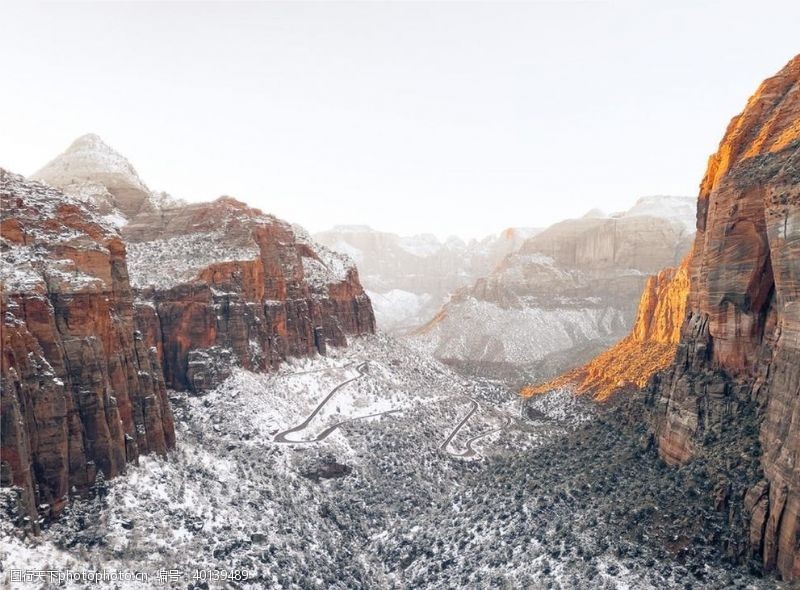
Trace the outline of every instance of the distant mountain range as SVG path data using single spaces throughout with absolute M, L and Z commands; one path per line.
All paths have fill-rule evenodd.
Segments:
M 488 236 L 480 240 L 464 241 L 453 236 L 443 242 L 430 234 L 407 236 L 378 231 L 363 225 L 337 226 L 314 235 L 315 240 L 332 249 L 348 254 L 356 263 L 363 283 L 373 303 L 379 328 L 392 333 L 403 333 L 420 326 L 431 318 L 454 291 L 489 273 L 505 256 L 519 248 L 525 240 L 542 230 L 534 228 L 509 228 L 496 235 Z
M 643 197 L 630 210 L 610 216 L 594 210 L 581 218 L 559 222 L 529 238 L 505 257 L 485 276 L 456 291 L 431 321 L 415 332 L 415 337 L 440 360 L 521 383 L 552 376 L 586 360 L 625 335 L 634 321 L 638 301 L 648 275 L 678 262 L 688 250 L 693 236 L 693 199 L 686 197 Z

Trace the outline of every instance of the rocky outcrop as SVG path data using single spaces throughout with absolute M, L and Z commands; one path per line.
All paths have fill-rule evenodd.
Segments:
M 97 135 L 87 134 L 77 139 L 61 154 L 33 175 L 31 179 L 40 180 L 61 190 L 79 200 L 89 201 L 104 215 L 113 215 L 118 213 L 128 219 L 141 212 L 155 211 L 167 204 L 173 206 L 184 203 L 162 193 L 156 193 L 150 190 L 140 178 L 130 162 L 102 141 Z
M 620 214 L 611 218 L 586 217 L 557 223 L 538 235 L 528 240 L 520 250 L 522 254 L 543 254 L 550 257 L 561 267 L 585 270 L 606 269 L 634 269 L 642 273 L 650 274 L 658 271 L 665 266 L 677 264 L 691 245 L 691 234 L 684 225 L 671 219 L 646 215 Z
M 370 300 L 362 288 L 353 261 L 314 242 L 305 231 L 226 196 L 209 203 L 189 204 L 149 190 L 129 161 L 93 134 L 81 137 L 34 176 L 67 192 L 70 196 L 100 210 L 105 221 L 118 227 L 127 248 L 127 264 L 142 333 L 155 349 L 168 387 L 200 391 L 217 385 L 235 365 L 254 370 L 268 370 L 290 356 L 305 356 L 326 350 L 326 345 L 346 345 L 347 336 L 374 332 L 375 322 Z
M 517 250 L 526 239 L 539 231 L 531 228 L 508 228 L 499 234 L 476 240 L 465 241 L 452 237 L 442 242 L 432 235 L 403 236 L 374 230 L 366 226 L 339 226 L 314 235 L 315 240 L 330 248 L 350 255 L 356 262 L 364 285 L 374 305 L 379 328 L 387 332 L 404 333 L 425 323 L 433 317 L 451 293 L 488 274 L 506 255 Z
M 669 366 L 673 362 L 685 314 L 689 287 L 688 256 L 679 267 L 665 269 L 648 279 L 641 297 L 634 325 L 629 335 L 588 363 L 542 384 L 524 387 L 521 392 L 525 398 L 566 387 L 578 395 L 587 394 L 602 402 L 623 388 L 643 388 L 653 375 Z
M 33 527 L 62 511 L 71 494 L 89 492 L 97 479 L 118 476 L 144 452 L 165 453 L 176 444 L 166 387 L 200 391 L 217 385 L 235 365 L 256 371 L 270 369 L 289 357 L 325 353 L 328 345 L 345 346 L 348 336 L 375 332 L 375 323 L 370 301 L 361 286 L 353 261 L 314 243 L 304 231 L 228 197 L 209 203 L 187 205 L 157 197 L 146 188 L 128 162 L 94 136 L 85 136 L 38 174 L 53 184 L 63 184 L 65 191 L 2 171 L 0 177 L 2 204 L 2 438 L 0 484 L 17 488 Z
M 652 426 L 661 456 L 671 465 L 688 461 L 734 424 L 749 420 L 759 430 L 762 449 L 763 480 L 752 486 L 744 498 L 733 499 L 744 507 L 749 519 L 749 540 L 752 554 L 758 557 L 766 570 L 776 570 L 786 579 L 800 579 L 800 462 L 800 422 L 795 418 L 800 410 L 800 55 L 776 75 L 763 83 L 740 115 L 732 120 L 716 154 L 711 157 L 701 186 L 697 211 L 697 235 L 689 268 L 690 285 L 687 314 L 673 364 L 650 383 L 647 399 L 652 406 Z
M 0 170 L 2 281 L 2 445 L 0 459 L 2 486 L 19 486 L 25 507 L 37 528 L 39 519 L 57 515 L 64 507 L 71 493 L 86 493 L 100 474 L 108 479 L 121 473 L 143 453 L 164 453 L 175 445 L 173 422 L 156 347 L 141 337 L 141 315 L 134 304 L 125 261 L 125 247 L 118 233 L 84 204 L 44 185 Z
M 643 209 L 648 212 L 669 211 L 669 207 L 658 207 L 655 198 L 642 199 L 629 211 L 608 218 L 597 212 L 585 217 L 561 222 L 528 239 L 518 251 L 507 256 L 490 275 L 457 292 L 434 319 L 417 333 L 417 338 L 440 360 L 463 367 L 479 366 L 481 370 L 522 385 L 549 379 L 587 361 L 625 336 L 635 321 L 638 301 L 649 275 L 666 266 L 679 264 L 692 242 L 681 217 L 675 219 L 636 214 Z M 672 197 L 669 203 L 682 202 L 682 198 Z
M 257 371 L 269 370 L 290 356 L 306 356 L 324 351 L 327 345 L 346 346 L 348 335 L 373 333 L 376 327 L 370 301 L 360 284 L 357 270 L 350 259 L 313 242 L 304 231 L 226 196 L 213 202 L 189 205 L 136 216 L 121 230 L 128 247 L 131 282 L 136 287 L 138 300 L 152 309 L 147 333 L 160 335 L 164 375 L 169 387 L 199 391 L 216 385 L 234 365 Z

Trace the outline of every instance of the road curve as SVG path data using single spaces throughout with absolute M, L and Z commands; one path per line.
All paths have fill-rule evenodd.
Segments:
M 342 382 L 335 386 L 304 421 L 298 425 L 277 434 L 273 439 L 274 442 L 291 444 L 317 442 L 322 441 L 340 426 L 356 419 L 361 419 L 383 414 L 397 412 L 395 411 L 385 412 L 377 414 L 348 419 L 333 425 L 322 432 L 316 439 L 307 441 L 297 441 L 287 439 L 287 436 L 293 433 L 301 431 L 308 427 L 311 422 L 322 409 L 338 391 L 348 384 L 362 377 L 366 372 L 368 363 L 366 360 L 357 366 L 358 375 Z
M 440 450 L 441 449 L 446 451 L 448 446 L 452 439 L 456 436 L 459 431 L 479 408 L 479 405 L 477 401 L 469 397 L 472 407 L 468 413 L 465 416 L 456 426 L 451 432 L 440 446 Z
M 307 440 L 288 440 L 284 438 L 278 441 L 277 435 L 273 442 L 276 442 L 286 444 L 311 444 L 323 441 L 335 431 L 346 424 L 360 420 L 391 414 L 402 412 L 401 408 L 362 416 L 353 417 L 334 424 L 325 429 L 315 438 Z M 292 431 L 287 431 L 280 434 L 286 434 Z
M 464 458 L 468 458 L 479 454 L 474 450 L 473 445 L 476 441 L 489 436 L 505 429 L 510 425 L 512 420 L 510 416 L 506 416 L 506 422 L 501 426 L 469 438 L 465 445 L 465 450 L 461 453 L 450 453 L 454 456 Z

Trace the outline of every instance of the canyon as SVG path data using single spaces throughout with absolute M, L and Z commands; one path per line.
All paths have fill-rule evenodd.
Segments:
M 455 292 L 432 320 L 415 332 L 415 338 L 437 358 L 454 366 L 507 380 L 516 385 L 547 379 L 583 363 L 623 337 L 635 322 L 638 300 L 651 274 L 678 263 L 690 247 L 693 235 L 691 198 L 655 196 L 642 198 L 629 210 L 609 216 L 594 211 L 581 218 L 562 221 L 529 238 L 515 251 L 504 257 L 487 276 Z
M 754 557 L 766 571 L 776 571 L 786 580 L 800 579 L 800 551 L 796 542 L 800 529 L 800 471 L 796 459 L 800 446 L 800 434 L 794 417 L 800 409 L 800 228 L 800 59 L 798 55 L 774 76 L 765 81 L 729 125 L 717 152 L 710 157 L 697 202 L 697 234 L 691 252 L 676 271 L 666 270 L 650 281 L 642 297 L 634 330 L 622 341 L 584 366 L 544 383 L 522 389 L 529 397 L 564 388 L 605 400 L 618 393 L 644 404 L 646 422 L 660 457 L 669 465 L 679 466 L 716 456 L 731 465 L 739 465 L 741 448 L 737 443 L 726 449 L 721 441 L 740 431 L 744 439 L 757 432 L 759 471 L 751 474 L 741 467 L 738 484 L 716 472 L 715 505 L 735 519 L 741 541 L 730 545 L 738 558 Z
M 0 558 L 17 566 L 148 568 L 207 568 L 253 572 L 243 588 L 332 587 L 774 588 L 800 580 L 800 425 L 800 122 L 800 60 L 799 56 L 763 83 L 729 126 L 702 180 L 699 199 L 661 195 L 640 198 L 630 209 L 609 215 L 596 210 L 542 229 L 512 228 L 478 241 L 397 235 L 360 226 L 340 226 L 315 235 L 229 196 L 194 204 L 149 189 L 129 161 L 94 135 L 85 135 L 29 179 L 0 169 L 2 380 Z
M 331 249 L 348 254 L 359 268 L 360 276 L 373 304 L 380 329 L 398 335 L 406 334 L 423 325 L 433 317 L 453 292 L 488 274 L 507 255 L 519 249 L 525 240 L 542 230 L 535 228 L 507 228 L 498 234 L 466 241 L 454 236 L 442 242 L 431 234 L 405 236 L 375 230 L 367 226 L 337 226 L 331 229 L 313 234 L 315 240 Z
M 97 480 L 119 475 L 144 452 L 163 454 L 175 446 L 174 425 L 166 389 L 201 392 L 219 384 L 236 367 L 268 372 L 290 357 L 324 354 L 329 346 L 345 346 L 349 336 L 372 333 L 376 326 L 371 306 L 352 261 L 317 244 L 303 230 L 226 196 L 210 203 L 188 204 L 149 191 L 128 161 L 91 134 L 79 139 L 29 181 L 6 171 L 1 172 L 3 284 L 2 484 L 19 488 L 25 517 L 34 529 L 63 511 L 71 495 L 88 493 Z

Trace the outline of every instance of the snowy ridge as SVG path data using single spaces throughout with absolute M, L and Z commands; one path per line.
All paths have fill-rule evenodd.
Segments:
M 507 308 L 472 297 L 467 297 L 457 305 L 450 305 L 447 309 L 448 326 L 470 326 L 461 332 L 448 328 L 448 334 L 439 337 L 440 323 L 433 326 L 432 331 L 419 337 L 420 344 L 428 347 L 438 359 L 478 362 L 524 364 L 539 360 L 555 352 L 568 350 L 580 344 L 594 340 L 612 338 L 624 329 L 624 319 L 621 311 L 612 307 L 598 308 L 565 308 L 547 309 L 539 307 Z
M 348 255 L 333 250 L 315 241 L 306 230 L 295 223 L 292 228 L 299 243 L 306 245 L 318 258 L 302 255 L 304 277 L 314 291 L 324 291 L 328 285 L 346 281 L 351 270 L 355 268 L 355 263 Z
M 626 211 L 613 215 L 617 217 L 624 217 L 647 216 L 662 218 L 681 224 L 686 232 L 691 233 L 695 232 L 697 200 L 693 197 L 660 195 L 656 196 L 647 196 L 639 198 L 633 206 Z
M 330 230 L 315 234 L 316 240 L 336 251 L 349 255 L 356 263 L 362 283 L 378 303 L 377 320 L 379 328 L 396 333 L 402 333 L 422 325 L 432 318 L 451 293 L 480 277 L 485 276 L 508 254 L 517 250 L 527 238 L 539 231 L 532 228 L 508 228 L 499 233 L 481 239 L 465 241 L 454 235 L 442 241 L 432 234 L 404 236 L 357 226 L 336 226 Z
M 427 293 L 419 294 L 399 289 L 393 289 L 382 293 L 368 290 L 366 291 L 372 304 L 377 323 L 383 330 L 392 331 L 399 329 L 413 327 L 408 322 L 408 318 L 419 317 L 423 311 L 434 303 L 431 295 Z
M 33 175 L 34 178 L 45 178 L 57 182 L 57 185 L 62 186 L 84 182 L 94 182 L 98 175 L 114 175 L 131 187 L 136 188 L 144 192 L 150 192 L 129 161 L 109 146 L 97 134 L 87 134 L 75 140 L 64 153 L 58 156 Z
M 77 139 L 62 153 L 34 174 L 32 178 L 43 181 L 82 201 L 95 204 L 118 227 L 123 225 L 132 214 L 144 210 L 157 210 L 185 205 L 185 201 L 177 199 L 166 193 L 150 191 L 133 166 L 126 158 L 109 146 L 96 134 L 87 134 Z
M 41 290 L 50 284 L 53 289 L 84 290 L 95 290 L 105 288 L 103 280 L 77 270 L 74 262 L 68 259 L 54 259 L 49 256 L 54 247 L 68 245 L 83 249 L 108 251 L 84 232 L 62 224 L 59 218 L 58 208 L 65 205 L 79 208 L 88 223 L 94 224 L 110 238 L 117 233 L 114 224 L 99 214 L 94 207 L 43 183 L 35 181 L 26 181 L 22 176 L 13 174 L 0 169 L 0 194 L 14 196 L 22 200 L 22 208 L 4 206 L 4 216 L 32 216 L 32 222 L 25 224 L 25 244 L 12 244 L 5 237 L 0 237 L 0 242 L 3 246 L 0 250 L 0 277 L 4 290 L 11 293 L 27 293 Z
M 189 233 L 168 238 L 143 242 L 132 242 L 127 244 L 127 258 L 130 281 L 132 286 L 141 288 L 151 285 L 161 289 L 167 289 L 196 279 L 200 271 L 213 264 L 237 261 L 249 261 L 259 259 L 260 253 L 257 244 L 232 244 L 223 230 L 211 232 Z

